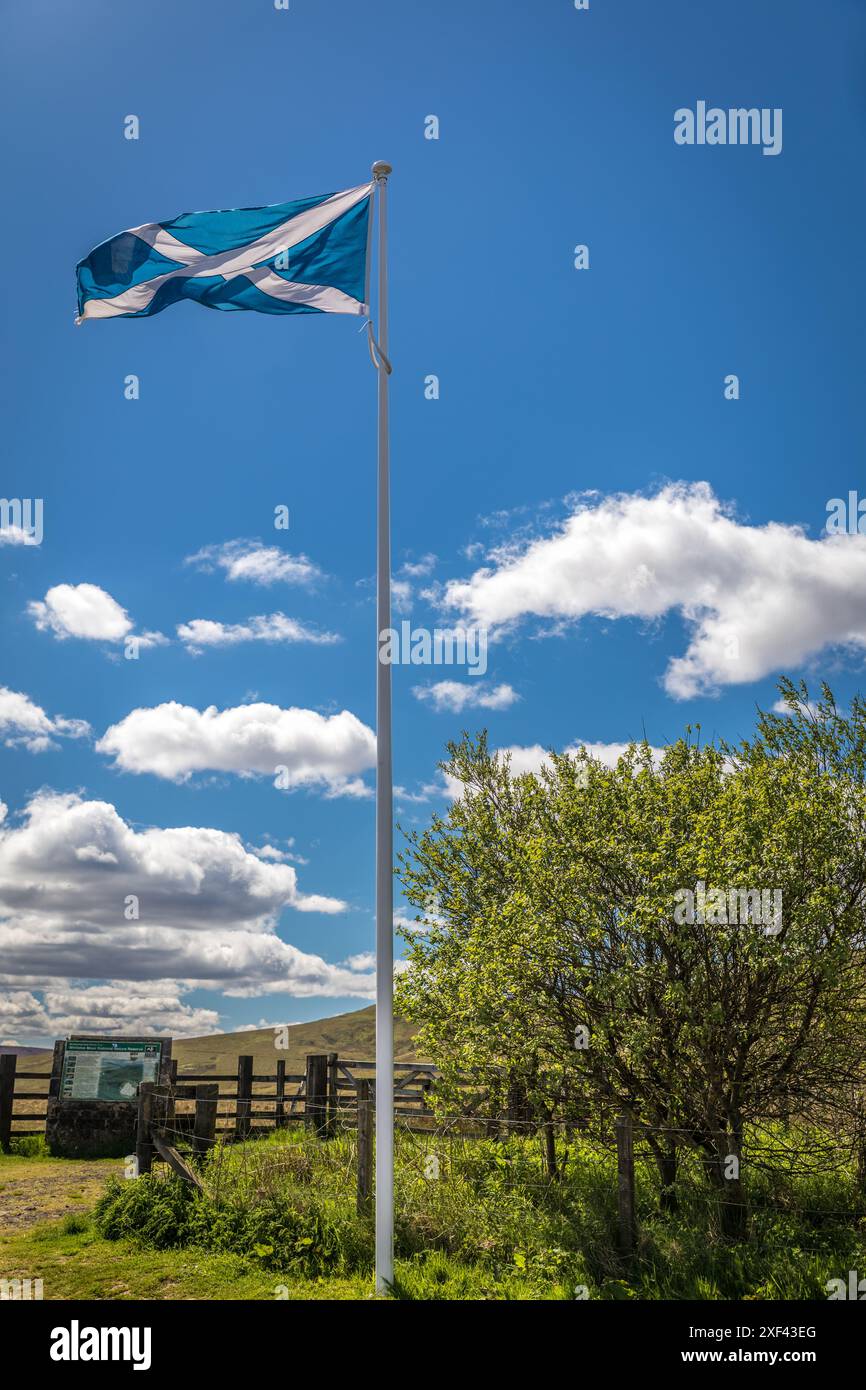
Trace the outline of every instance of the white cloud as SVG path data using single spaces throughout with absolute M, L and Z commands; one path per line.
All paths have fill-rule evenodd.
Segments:
M 394 925 L 401 930 L 416 935 L 425 935 L 429 933 L 432 925 L 444 925 L 446 920 L 437 909 L 435 905 L 431 903 L 423 910 L 408 906 L 404 909 L 398 909 L 394 915 Z
M 41 631 L 52 631 L 57 638 L 77 637 L 91 640 L 120 641 L 132 631 L 133 624 L 127 613 L 112 596 L 98 586 L 86 583 L 76 585 L 62 584 L 49 588 L 43 601 L 32 601 L 27 608 Z
M 374 952 L 369 951 L 353 955 L 348 958 L 345 963 L 350 969 L 357 971 L 375 971 L 376 957 Z
M 298 892 L 296 870 L 289 865 L 266 863 L 245 848 L 238 835 L 214 829 L 189 827 L 137 830 L 125 823 L 111 803 L 43 790 L 29 801 L 20 824 L 0 826 L 0 909 L 18 909 L 68 928 L 71 940 L 78 926 L 104 927 L 122 924 L 120 934 L 135 930 L 135 922 L 125 922 L 123 908 L 127 893 L 140 896 L 140 920 L 150 927 L 206 928 L 259 926 L 285 907 L 333 914 L 346 906 L 338 900 Z
M 6 687 L 0 687 L 0 736 L 7 747 L 20 745 L 32 752 L 41 752 L 56 746 L 53 740 L 57 737 L 84 737 L 90 733 L 90 727 L 84 720 L 50 717 L 24 693 L 12 691 Z M 0 824 L 3 818 L 0 814 Z
M 132 638 L 136 641 L 140 649 L 146 649 L 169 644 L 169 640 L 165 635 L 160 632 L 147 630 L 147 631 L 132 634 Z
M 99 985 L 77 982 L 73 986 L 64 982 L 45 988 L 40 999 L 31 989 L 10 989 L 0 994 L 0 1028 L 14 1027 L 22 1038 L 52 1038 L 74 1032 L 183 1037 L 198 1036 L 216 1031 L 219 1020 L 218 1011 L 184 1004 L 181 997 L 189 988 L 172 980 L 132 983 L 121 981 L 107 981 Z
M 286 842 L 289 847 L 286 851 L 272 844 L 267 843 L 261 846 L 253 848 L 252 852 L 262 858 L 280 862 L 290 862 L 306 866 L 310 861 L 305 857 L 292 851 L 295 839 L 289 838 Z
M 274 546 L 265 546 L 262 542 L 238 539 L 221 544 L 207 546 L 187 558 L 186 562 L 206 572 L 221 569 L 229 581 L 242 580 L 266 586 L 279 583 L 309 584 L 322 577 L 319 568 L 304 555 L 292 555 Z
M 33 531 L 13 524 L 0 525 L 0 545 L 15 545 L 36 546 L 40 544 Z
M 433 570 L 437 562 L 437 556 L 432 553 L 427 553 L 415 561 L 408 560 L 401 565 L 400 570 L 401 574 L 412 577 L 421 577 L 429 575 Z
M 45 791 L 31 799 L 19 824 L 0 828 L 0 986 L 0 1032 L 34 1035 L 50 1032 L 46 1014 L 56 1028 L 131 1029 L 155 1022 L 159 1031 L 196 1033 L 214 1027 L 217 1015 L 181 1005 L 179 995 L 191 987 L 207 988 L 238 996 L 279 993 L 303 996 L 371 996 L 374 984 L 369 970 L 330 962 L 283 941 L 276 933 L 276 920 L 283 909 L 332 914 L 346 909 L 339 899 L 299 891 L 296 870 L 288 864 L 268 862 L 245 849 L 239 835 L 198 827 L 136 829 L 122 819 L 113 804 Z M 139 917 L 127 920 L 131 894 L 137 900 Z
M 412 689 L 417 699 L 431 703 L 436 710 L 447 710 L 458 713 L 469 706 L 496 710 L 506 709 L 520 698 L 511 686 L 504 683 L 492 688 L 483 683 L 461 682 L 444 680 L 427 687 L 417 686 Z
M 94 584 L 82 583 L 77 585 L 61 584 L 50 588 L 46 593 L 43 601 L 32 601 L 27 608 L 40 631 L 50 631 L 61 641 L 70 637 L 116 643 L 134 635 L 142 649 L 165 644 L 167 639 L 160 633 L 148 631 L 133 635 L 133 622 L 124 608 L 106 591 Z
M 390 591 L 392 602 L 395 610 L 400 613 L 406 613 L 411 611 L 414 595 L 413 587 L 410 581 L 392 578 Z
M 394 794 L 396 799 L 401 802 L 416 803 L 424 803 L 429 800 L 431 794 L 436 795 L 441 794 L 441 789 L 437 787 L 424 786 L 419 790 L 414 792 L 401 785 L 395 785 L 394 790 Z
M 96 745 L 99 752 L 115 755 L 115 766 L 129 772 L 148 772 L 170 780 L 183 781 L 196 772 L 211 771 L 275 777 L 281 768 L 282 788 L 323 787 L 331 794 L 364 795 L 366 788 L 358 775 L 375 764 L 375 733 L 347 710 L 327 717 L 312 710 L 256 703 L 220 710 L 213 706 L 201 711 L 172 701 L 155 707 L 135 709 L 120 722 L 110 727 Z
M 332 644 L 341 640 L 337 634 L 317 631 L 280 612 L 252 617 L 246 623 L 230 624 L 204 619 L 195 619 L 177 627 L 177 636 L 194 652 L 210 646 L 225 646 L 254 641 L 260 641 L 277 643 L 306 642 L 316 644 Z
M 554 535 L 493 551 L 489 563 L 465 580 L 448 583 L 444 602 L 480 624 L 502 628 L 529 616 L 570 622 L 586 615 L 654 620 L 677 611 L 690 628 L 686 654 L 671 660 L 664 677 L 665 690 L 675 698 L 689 698 L 725 685 L 755 681 L 775 671 L 795 668 L 827 647 L 851 645 L 862 651 L 866 644 L 866 537 L 841 535 L 811 541 L 799 527 L 772 523 L 754 527 L 738 521 L 705 483 L 668 485 L 653 496 L 620 495 L 595 503 L 583 500 Z

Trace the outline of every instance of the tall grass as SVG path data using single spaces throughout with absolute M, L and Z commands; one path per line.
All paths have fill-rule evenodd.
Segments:
M 38 1158 L 49 1157 L 50 1153 L 44 1135 L 25 1135 L 16 1137 L 13 1133 L 10 1144 L 10 1153 L 19 1157 Z
M 634 1259 L 624 1264 L 617 1250 L 615 1158 L 606 1150 L 577 1137 L 558 1142 L 558 1179 L 544 1176 L 537 1141 L 527 1138 L 492 1140 L 398 1134 L 396 1156 L 396 1297 L 416 1299 L 531 1298 L 642 1298 L 657 1299 L 826 1298 L 825 1282 L 857 1268 L 866 1275 L 866 1210 L 850 1171 L 783 1171 L 754 1163 L 745 1175 L 750 1208 L 748 1237 L 733 1245 L 721 1238 L 718 1206 L 693 1158 L 680 1165 L 677 1213 L 660 1213 L 656 1170 L 646 1162 L 637 1164 L 636 1185 L 640 1236 Z M 320 1277 L 370 1274 L 373 1256 L 371 1221 L 354 1210 L 355 1135 L 349 1131 L 325 1143 L 302 1131 L 283 1131 L 245 1144 L 218 1147 L 201 1165 L 203 1194 L 173 1178 L 158 1176 L 111 1184 L 96 1208 L 97 1229 L 108 1239 L 129 1238 L 158 1249 L 189 1246 L 238 1255 L 256 1267 Z

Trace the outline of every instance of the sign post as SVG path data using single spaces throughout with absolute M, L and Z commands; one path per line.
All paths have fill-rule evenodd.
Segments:
M 156 1086 L 169 1084 L 171 1070 L 172 1039 L 140 1037 L 101 1037 L 75 1034 L 64 1042 L 59 1076 L 53 1078 L 46 1116 L 46 1143 L 53 1154 L 69 1157 L 101 1157 L 124 1156 L 135 1149 L 139 1085 L 146 1083 Z

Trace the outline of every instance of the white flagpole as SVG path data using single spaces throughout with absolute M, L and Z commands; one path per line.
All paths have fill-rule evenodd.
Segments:
M 377 1292 L 385 1292 L 393 1280 L 394 1176 L 393 1051 L 393 843 L 391 713 L 391 665 L 379 660 L 380 641 L 391 625 L 390 582 L 389 412 L 389 371 L 380 360 L 378 368 L 378 495 L 377 518 L 377 766 L 376 789 L 376 1052 L 375 1259 Z M 386 213 L 387 179 L 393 168 L 386 162 L 378 161 L 371 166 L 378 193 L 379 252 L 378 257 L 378 343 L 388 368 L 387 218 Z

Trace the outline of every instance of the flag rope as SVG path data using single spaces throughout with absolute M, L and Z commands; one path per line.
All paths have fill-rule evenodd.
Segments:
M 368 319 L 366 325 L 368 337 L 368 344 L 373 365 L 378 370 L 384 369 L 387 375 L 391 375 L 393 369 L 389 359 L 383 351 L 373 331 L 372 320 Z

